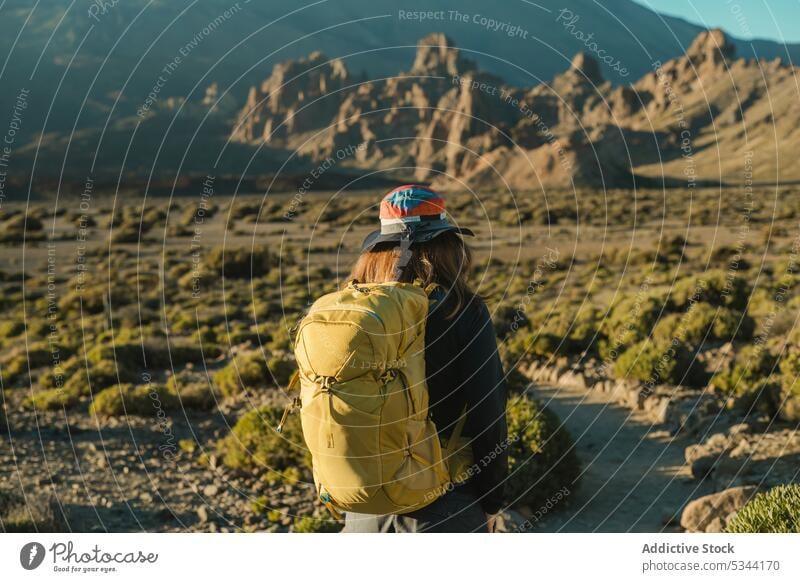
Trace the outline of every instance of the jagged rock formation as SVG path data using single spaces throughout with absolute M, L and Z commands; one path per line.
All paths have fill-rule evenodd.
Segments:
M 315 160 L 334 158 L 340 163 L 373 168 L 390 168 L 406 177 L 433 182 L 436 187 L 521 188 L 556 186 L 630 187 L 654 181 L 691 186 L 703 181 L 739 183 L 748 163 L 753 178 L 772 182 L 800 177 L 800 170 L 779 163 L 800 140 L 797 69 L 774 62 L 734 59 L 735 50 L 720 29 L 699 34 L 685 55 L 662 64 L 654 62 L 652 71 L 630 86 L 615 86 L 603 79 L 598 63 L 589 54 L 576 54 L 568 70 L 548 82 L 529 88 L 510 87 L 491 74 L 477 70 L 444 34 L 436 33 L 421 39 L 410 71 L 385 80 L 354 80 L 343 62 L 314 53 L 307 58 L 275 66 L 272 75 L 258 88 L 252 88 L 246 105 L 239 114 L 231 137 L 235 141 L 292 149 Z
M 329 60 L 317 51 L 306 58 L 275 65 L 271 76 L 258 88 L 251 88 L 244 108 L 234 129 L 232 140 L 246 142 L 262 140 L 268 143 L 298 133 L 319 127 L 337 111 L 343 98 L 340 90 L 346 85 L 349 75 L 343 61 L 337 59 Z

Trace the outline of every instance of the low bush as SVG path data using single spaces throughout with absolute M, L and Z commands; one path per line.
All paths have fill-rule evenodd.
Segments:
M 671 341 L 674 337 L 694 347 L 699 347 L 713 341 L 726 342 L 751 339 L 754 328 L 754 320 L 749 316 L 724 307 L 715 307 L 708 303 L 700 302 L 690 307 L 685 313 L 671 313 L 660 320 L 653 329 L 653 338 L 657 341 Z
M 696 361 L 693 352 L 683 342 L 674 342 L 646 340 L 632 346 L 623 353 L 614 364 L 614 373 L 617 378 L 632 378 L 644 382 L 655 384 L 665 384 L 699 386 L 703 384 L 705 380 L 701 367 Z
M 45 410 L 54 410 L 64 408 L 69 408 L 77 405 L 86 394 L 81 390 L 79 386 L 65 384 L 64 386 L 55 388 L 39 389 L 35 389 L 31 396 L 27 397 L 23 402 L 23 407 Z
M 54 361 L 54 353 L 50 348 L 46 342 L 35 342 L 26 347 L 22 346 L 14 349 L 3 359 L 3 369 L 4 381 L 7 385 L 11 385 L 19 381 L 26 381 L 29 372 L 48 365 L 52 365 Z M 62 352 L 60 355 L 66 357 L 68 354 Z
M 187 409 L 210 410 L 216 406 L 221 396 L 214 386 L 209 384 L 205 377 L 197 378 L 184 373 L 180 373 L 172 376 L 167 380 L 166 385 L 170 392 L 174 393 L 178 399 L 180 407 Z
M 46 498 L 35 493 L 27 492 L 25 497 L 13 491 L 0 489 L 0 530 L 4 533 L 49 533 L 70 531 L 63 514 L 61 505 L 55 498 Z
M 517 336 L 508 341 L 507 348 L 507 357 L 515 362 L 528 356 L 532 356 L 536 358 L 550 358 L 559 348 L 561 338 L 554 334 L 540 331 L 538 331 L 521 337 Z
M 675 310 L 687 311 L 692 302 L 706 302 L 715 307 L 725 307 L 742 312 L 747 308 L 748 298 L 752 289 L 745 279 L 731 272 L 720 270 L 713 270 L 699 275 L 685 278 L 677 282 L 672 290 L 671 299 Z
M 0 322 L 0 338 L 10 338 L 18 336 L 24 331 L 25 327 L 24 322 L 19 320 L 8 320 L 6 321 Z
M 159 410 L 172 411 L 178 409 L 178 402 L 176 394 L 166 386 L 157 384 L 134 385 L 130 384 L 121 384 L 103 390 L 94 396 L 94 400 L 89 409 L 90 414 L 100 416 L 124 416 L 131 415 L 144 416 L 157 414 Z
M 229 468 L 251 474 L 256 471 L 268 479 L 274 479 L 287 472 L 291 473 L 299 469 L 305 472 L 310 469 L 311 462 L 310 455 L 304 443 L 298 414 L 290 414 L 281 433 L 275 431 L 283 413 L 281 408 L 266 406 L 247 412 L 239 419 L 230 433 L 216 443 L 216 451 L 223 464 Z
M 556 415 L 530 397 L 524 395 L 512 400 L 509 404 L 507 412 L 509 443 L 509 476 L 505 486 L 506 497 L 509 503 L 526 506 L 536 509 L 542 505 L 557 491 L 563 488 L 573 489 L 580 473 L 580 465 L 570 436 Z
M 728 407 L 746 413 L 753 411 L 763 412 L 773 416 L 779 409 L 781 385 L 779 380 L 773 373 L 775 369 L 776 359 L 765 346 L 761 345 L 746 346 L 736 357 L 732 368 L 713 377 L 710 382 L 711 389 L 726 396 Z
M 330 518 L 327 519 L 319 517 L 309 516 L 305 516 L 295 518 L 292 527 L 292 531 L 296 533 L 336 533 L 340 532 L 342 528 L 342 524 Z
M 87 357 L 89 364 L 98 365 L 102 363 L 109 363 L 116 366 L 120 374 L 120 379 L 124 382 L 131 382 L 136 380 L 135 375 L 145 369 L 168 369 L 172 367 L 181 367 L 189 363 L 198 364 L 203 362 L 205 358 L 213 358 L 218 356 L 220 352 L 216 345 L 201 346 L 181 341 L 169 341 L 161 338 L 129 341 L 125 340 L 102 344 L 97 346 L 88 352 Z
M 787 352 L 781 361 L 780 367 L 781 375 L 781 387 L 779 413 L 780 417 L 789 422 L 795 423 L 800 422 L 800 349 L 795 348 Z
M 266 246 L 257 246 L 250 248 L 232 248 L 216 247 L 210 251 L 204 262 L 204 266 L 215 275 L 235 279 L 247 279 L 266 275 L 270 270 L 273 264 L 273 259 Z
M 726 529 L 727 533 L 800 533 L 800 485 L 796 484 L 776 486 L 765 493 L 759 493 L 743 507 L 729 523 Z
M 213 380 L 225 397 L 236 395 L 244 391 L 263 389 L 273 384 L 267 362 L 259 349 L 251 352 L 244 352 L 236 355 L 230 363 L 214 374 Z

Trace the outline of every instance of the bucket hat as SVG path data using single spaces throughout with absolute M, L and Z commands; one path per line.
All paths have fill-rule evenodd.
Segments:
M 381 229 L 370 233 L 362 244 L 362 252 L 369 251 L 379 243 L 409 241 L 411 244 L 428 241 L 445 232 L 455 232 L 462 235 L 475 236 L 471 229 L 454 226 L 447 218 L 444 199 L 441 195 L 425 185 L 412 185 L 398 186 L 385 195 L 380 204 L 380 217 Z

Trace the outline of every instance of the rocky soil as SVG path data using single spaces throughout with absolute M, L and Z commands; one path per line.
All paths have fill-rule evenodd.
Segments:
M 170 418 L 165 426 L 153 418 L 133 417 L 97 421 L 85 414 L 15 412 L 9 414 L 13 428 L 0 450 L 0 489 L 25 498 L 29 507 L 49 506 L 49 513 L 68 531 L 287 531 L 295 516 L 314 512 L 313 493 L 307 484 L 272 484 L 232 473 L 213 456 L 213 442 L 229 432 L 229 420 L 245 402 L 225 404 L 218 413 L 187 412 Z M 270 506 L 259 512 L 252 510 L 260 495 L 268 497 Z M 195 443 L 194 450 L 178 443 L 184 439 Z M 267 519 L 268 509 L 275 509 L 279 514 Z M 209 452 L 205 462 L 201 455 Z

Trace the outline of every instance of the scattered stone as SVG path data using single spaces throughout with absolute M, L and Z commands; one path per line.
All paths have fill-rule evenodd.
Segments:
M 732 488 L 694 500 L 687 505 L 682 514 L 680 523 L 683 528 L 690 532 L 721 532 L 727 524 L 758 490 L 756 486 L 744 486 Z

